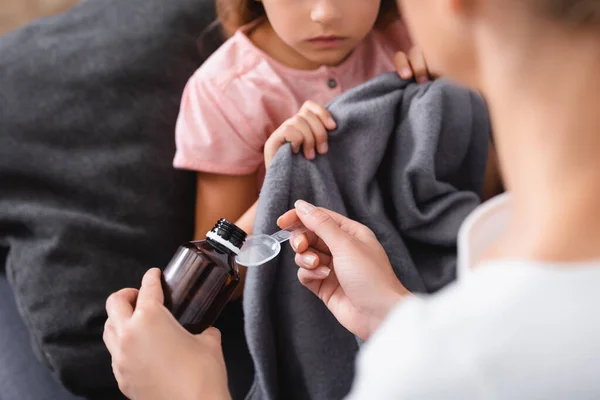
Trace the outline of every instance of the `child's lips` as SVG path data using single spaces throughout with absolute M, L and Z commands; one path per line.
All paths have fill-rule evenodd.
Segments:
M 345 37 L 332 35 L 326 36 L 320 36 L 312 38 L 308 40 L 312 44 L 321 47 L 336 47 L 342 44 L 346 39 Z

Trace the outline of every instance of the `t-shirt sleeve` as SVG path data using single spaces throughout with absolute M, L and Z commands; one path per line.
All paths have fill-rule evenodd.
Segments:
M 263 161 L 263 148 L 266 138 L 265 125 L 259 115 L 255 118 L 248 118 L 248 112 L 242 112 L 242 106 L 239 102 L 248 98 L 245 92 L 245 98 L 235 102 L 235 90 L 228 86 L 223 86 L 205 79 L 197 73 L 189 81 L 184 91 L 176 127 L 176 152 L 173 164 L 176 168 L 228 175 L 246 175 L 256 171 Z M 254 106 L 248 103 L 245 108 Z

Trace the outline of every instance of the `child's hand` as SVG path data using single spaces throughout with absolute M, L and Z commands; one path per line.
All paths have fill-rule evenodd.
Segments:
M 408 53 L 401 52 L 397 52 L 394 58 L 395 65 L 400 76 L 404 79 L 410 79 L 414 76 L 419 83 L 423 83 L 427 81 L 432 77 L 423 54 L 418 47 L 414 46 Z
M 290 142 L 294 153 L 298 153 L 301 147 L 306 158 L 312 161 L 316 156 L 315 149 L 320 154 L 324 154 L 328 152 L 327 135 L 327 131 L 332 130 L 336 128 L 336 124 L 331 115 L 324 107 L 312 101 L 306 101 L 297 114 L 283 123 L 270 137 L 267 141 L 264 148 L 265 164 L 269 167 L 278 149 L 287 142 Z

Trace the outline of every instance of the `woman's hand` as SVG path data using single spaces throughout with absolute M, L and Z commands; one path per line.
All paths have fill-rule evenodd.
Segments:
M 161 283 L 161 271 L 153 268 L 145 274 L 140 291 L 133 289 L 124 289 L 111 295 L 107 301 L 106 307 L 109 317 L 105 325 L 103 339 L 112 356 L 112 367 L 120 389 L 128 398 L 144 400 L 197 399 L 229 399 L 226 370 L 221 348 L 220 332 L 211 327 L 199 335 L 193 336 L 183 328 L 163 305 L 164 298 Z
M 297 201 L 296 209 L 284 214 L 277 223 L 284 228 L 300 220 L 310 232 L 291 239 L 291 245 L 297 254 L 295 260 L 299 267 L 298 276 L 300 282 L 320 298 L 341 324 L 361 339 L 366 340 L 379 326 L 393 306 L 408 292 L 402 285 L 394 273 L 386 253 L 371 230 L 365 226 L 331 211 L 315 207 L 303 201 Z
M 307 159 L 311 160 L 316 157 L 315 151 L 322 155 L 328 152 L 327 135 L 327 131 L 332 130 L 336 128 L 336 124 L 328 110 L 322 106 L 312 101 L 307 101 L 303 105 L 298 113 L 293 117 L 285 121 L 269 138 L 266 143 L 264 148 L 265 164 L 268 169 L 278 149 L 287 142 L 290 142 L 294 153 L 298 153 L 302 146 L 304 155 Z
M 407 80 L 412 79 L 414 75 L 417 82 L 422 83 L 426 82 L 433 77 L 429 69 L 423 54 L 419 48 L 415 46 L 407 53 L 401 52 L 397 52 L 394 58 L 394 62 L 400 77 Z

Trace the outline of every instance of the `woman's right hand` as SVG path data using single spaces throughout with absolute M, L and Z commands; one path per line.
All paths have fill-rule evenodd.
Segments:
M 331 211 L 315 207 L 303 201 L 297 201 L 296 209 L 285 213 L 277 222 L 282 227 L 290 226 L 300 220 L 310 232 L 291 239 L 291 244 L 296 254 L 296 262 L 300 268 L 298 274 L 299 281 L 321 299 L 341 324 L 357 336 L 364 340 L 368 339 L 384 320 L 389 312 L 403 296 L 409 294 L 400 282 L 393 271 L 387 255 L 372 231 L 363 225 Z
M 283 123 L 269 138 L 265 144 L 264 149 L 265 164 L 268 169 L 275 155 L 280 147 L 287 142 L 290 142 L 294 153 L 298 153 L 301 147 L 306 158 L 312 161 L 316 156 L 316 152 L 322 155 L 328 152 L 327 135 L 327 131 L 332 130 L 336 128 L 336 124 L 328 110 L 316 102 L 310 101 L 306 101 L 302 106 L 299 112 L 294 116 Z

